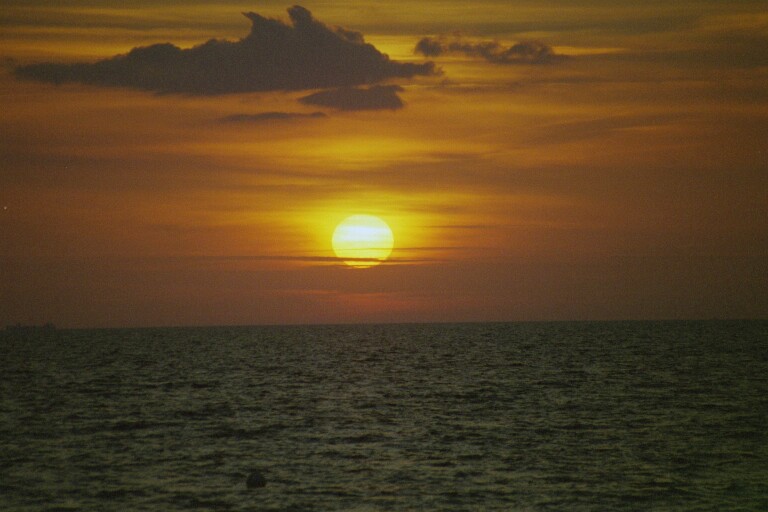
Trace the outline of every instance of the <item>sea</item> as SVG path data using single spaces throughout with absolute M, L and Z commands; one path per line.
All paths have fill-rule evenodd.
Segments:
M 31 331 L 0 334 L 0 510 L 19 511 L 618 511 L 768 511 L 768 321 L 664 321 L 282 326 Z

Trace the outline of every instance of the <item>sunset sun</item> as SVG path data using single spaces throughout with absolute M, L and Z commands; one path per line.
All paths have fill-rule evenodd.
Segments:
M 343 220 L 335 229 L 332 239 L 332 246 L 336 255 L 348 265 L 359 268 L 366 268 L 377 265 L 388 258 L 394 245 L 394 238 L 391 229 L 384 221 L 377 217 L 369 215 L 353 215 Z

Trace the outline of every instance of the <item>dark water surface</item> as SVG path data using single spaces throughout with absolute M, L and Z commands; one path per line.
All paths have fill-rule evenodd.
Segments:
M 203 328 L 59 331 L 52 335 L 0 337 L 0 510 L 223 510 L 501 510 L 516 511 L 579 510 L 768 511 L 768 322 L 626 322 Z M 247 490 L 245 481 L 254 469 L 266 475 L 267 487 Z

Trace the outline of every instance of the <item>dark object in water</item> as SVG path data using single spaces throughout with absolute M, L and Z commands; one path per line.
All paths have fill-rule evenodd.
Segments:
M 254 488 L 258 488 L 266 486 L 266 480 L 264 475 L 257 471 L 253 471 L 248 477 L 246 482 L 247 488 L 251 489 Z

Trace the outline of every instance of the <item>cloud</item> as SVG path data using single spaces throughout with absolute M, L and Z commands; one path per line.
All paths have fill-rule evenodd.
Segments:
M 235 114 L 221 118 L 220 121 L 227 123 L 237 123 L 256 122 L 275 121 L 299 119 L 322 118 L 327 117 L 325 113 L 320 112 L 304 113 L 274 112 L 262 112 L 264 113 L 250 114 Z
M 314 93 L 298 100 L 305 104 L 324 106 L 342 110 L 374 110 L 387 109 L 394 110 L 402 108 L 404 105 L 397 93 L 404 90 L 396 85 L 379 85 L 366 88 L 357 88 L 347 87 Z
M 428 57 L 437 57 L 444 54 L 451 54 L 460 53 L 473 57 L 480 57 L 490 62 L 500 64 L 548 64 L 564 60 L 567 56 L 555 53 L 552 48 L 543 43 L 534 41 L 523 41 L 506 48 L 494 41 L 468 42 L 458 38 L 451 39 L 424 37 L 416 45 L 415 52 Z
M 248 261 L 273 261 L 278 262 L 291 261 L 313 263 L 330 263 L 337 264 L 343 268 L 348 268 L 344 262 L 374 262 L 386 265 L 426 263 L 442 261 L 434 258 L 416 258 L 396 257 L 390 256 L 385 259 L 366 257 L 311 256 L 304 256 L 278 254 L 274 255 L 252 255 L 208 256 L 204 255 L 196 256 L 176 256 L 142 257 L 133 259 L 140 261 L 158 263 L 168 262 L 174 264 L 186 262 L 210 263 L 223 264 L 227 262 Z M 403 250 L 414 251 L 440 251 L 456 249 L 465 249 L 460 247 L 404 247 Z
M 236 42 L 214 39 L 189 49 L 181 49 L 170 42 L 135 48 L 128 53 L 92 63 L 61 64 L 43 63 L 16 67 L 16 73 L 19 77 L 57 84 L 72 82 L 104 86 L 128 87 L 165 93 L 184 93 L 202 95 L 274 90 L 298 90 L 371 84 L 390 78 L 408 78 L 436 73 L 433 62 L 405 63 L 391 60 L 365 41 L 361 33 L 337 27 L 330 27 L 314 19 L 308 10 L 300 6 L 288 8 L 291 25 L 250 12 L 244 14 L 252 23 L 251 34 Z

